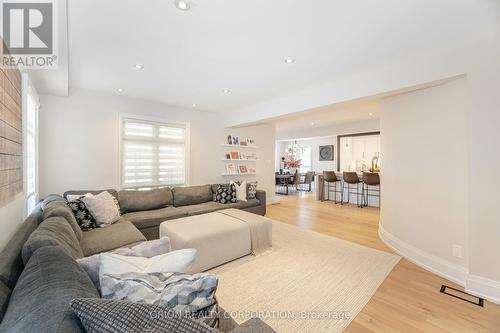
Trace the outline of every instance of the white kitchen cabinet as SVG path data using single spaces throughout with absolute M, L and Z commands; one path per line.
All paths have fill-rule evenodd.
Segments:
M 380 135 L 377 135 L 342 137 L 340 142 L 341 156 L 340 161 L 341 171 L 367 171 L 371 166 L 371 162 L 374 157 L 380 155 Z

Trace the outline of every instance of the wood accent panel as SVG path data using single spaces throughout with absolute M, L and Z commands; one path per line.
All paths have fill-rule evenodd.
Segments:
M 23 162 L 22 131 L 22 114 L 21 73 L 16 69 L 4 69 L 0 68 L 0 207 L 10 201 L 19 193 L 23 191 Z
M 346 333 L 441 333 L 500 332 L 500 306 L 486 301 L 483 308 L 440 293 L 440 288 L 443 283 L 463 291 L 463 288 L 453 283 L 419 267 L 403 258 L 385 280 L 368 303 L 344 331 Z M 332 202 L 321 202 L 315 199 L 315 193 L 297 192 L 291 191 L 289 196 L 281 196 L 277 198 L 279 204 L 267 206 L 267 217 L 293 225 L 322 233 L 375 249 L 393 253 L 378 237 L 379 208 L 358 208 L 354 205 L 336 205 Z

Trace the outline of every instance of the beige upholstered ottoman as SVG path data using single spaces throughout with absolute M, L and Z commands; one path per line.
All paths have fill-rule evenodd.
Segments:
M 272 228 L 270 219 L 240 210 L 230 209 L 221 211 L 166 221 L 160 224 L 160 237 L 166 236 L 170 238 L 172 249 L 195 248 L 197 252 L 197 257 L 190 272 L 194 273 L 201 272 L 216 267 L 233 260 L 255 252 L 255 248 L 263 249 L 271 247 Z

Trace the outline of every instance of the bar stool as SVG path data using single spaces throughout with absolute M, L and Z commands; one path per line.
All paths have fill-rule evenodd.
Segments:
M 330 183 L 334 183 L 334 201 L 336 205 L 338 203 L 337 198 L 337 193 L 340 191 L 337 191 L 337 183 L 339 183 L 342 181 L 335 175 L 337 174 L 333 171 L 323 171 L 323 181 L 327 183 L 327 201 L 330 200 L 329 195 L 331 191 L 330 190 Z
M 380 178 L 379 173 L 371 173 L 363 172 L 363 206 L 366 207 L 368 206 L 368 197 L 370 196 L 379 198 L 379 207 L 380 205 Z M 370 186 L 372 186 L 371 190 Z M 372 187 L 377 187 L 375 188 Z
M 358 207 L 362 207 L 362 206 L 359 201 L 360 195 L 362 195 L 362 190 L 360 194 L 360 184 L 362 184 L 356 172 L 343 172 L 342 193 L 342 200 L 341 202 L 342 206 L 345 202 L 344 201 L 344 193 L 345 189 L 347 189 L 347 203 L 349 203 L 350 201 L 350 194 L 356 194 L 356 199 L 357 205 Z M 349 185 L 356 185 L 356 187 L 352 187 Z M 351 190 L 356 190 L 356 192 L 351 192 Z M 347 188 L 346 186 L 347 183 Z

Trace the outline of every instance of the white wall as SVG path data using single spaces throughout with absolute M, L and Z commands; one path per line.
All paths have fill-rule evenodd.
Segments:
M 134 114 L 160 118 L 171 121 L 190 122 L 190 184 L 220 183 L 229 180 L 220 175 L 223 168 L 221 160 L 222 156 L 221 144 L 225 142 L 226 134 L 223 115 L 213 113 L 188 110 L 148 101 L 81 90 L 73 90 L 69 97 L 58 97 L 41 95 L 40 128 L 40 193 L 41 197 L 51 193 L 62 193 L 69 189 L 88 189 L 119 188 L 119 124 L 118 117 L 120 113 Z M 267 166 L 265 160 L 274 160 L 274 148 L 271 144 L 272 153 L 265 149 L 264 141 L 257 153 L 262 157 L 264 162 L 258 172 L 263 174 L 258 186 L 274 196 L 274 187 L 264 175 L 273 173 L 273 165 Z M 255 138 L 258 144 L 260 139 L 274 141 L 274 127 L 265 125 L 239 129 L 245 136 Z
M 24 194 L 20 193 L 10 202 L 6 204 L 0 208 L 0 251 L 3 249 L 10 239 L 19 228 L 24 219 L 24 208 L 25 203 Z
M 326 137 L 321 138 L 297 140 L 297 143 L 302 146 L 311 148 L 312 166 L 312 171 L 320 172 L 336 170 L 336 166 L 337 158 L 336 156 L 337 148 L 336 136 L 330 136 Z M 335 157 L 334 161 L 319 161 L 319 147 L 324 145 L 335 145 Z M 278 141 L 277 144 L 279 148 L 279 152 L 276 158 L 276 170 L 279 170 L 279 164 L 283 155 L 287 159 L 287 154 L 286 150 L 289 145 L 293 144 L 294 141 Z
M 438 257 L 454 271 L 450 273 L 450 277 L 463 281 L 468 267 L 468 237 L 467 134 L 466 83 L 464 78 L 444 85 L 388 98 L 382 101 L 381 128 L 381 154 L 383 162 L 381 182 L 382 191 L 381 230 L 393 238 L 405 243 L 410 247 L 421 249 L 427 253 L 429 257 Z M 454 244 L 462 246 L 463 258 L 457 258 L 452 255 L 452 248 Z M 399 250 L 408 251 L 408 247 Z

